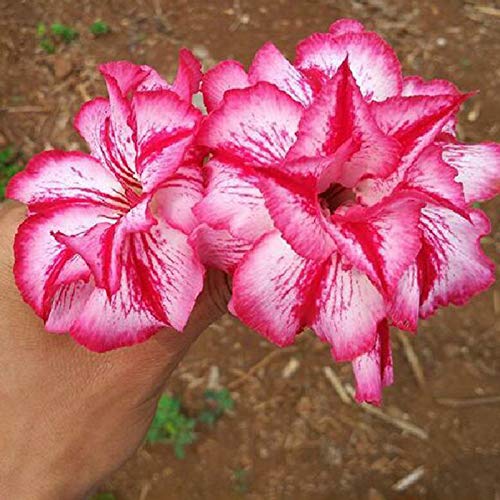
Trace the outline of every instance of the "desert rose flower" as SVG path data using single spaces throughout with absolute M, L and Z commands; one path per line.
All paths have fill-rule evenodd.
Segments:
M 389 324 L 414 332 L 418 317 L 428 317 L 438 306 L 463 303 L 493 283 L 493 265 L 480 249 L 480 238 L 490 231 L 486 216 L 470 204 L 498 194 L 500 174 L 500 148 L 497 144 L 463 145 L 455 137 L 456 114 L 465 98 L 451 83 L 439 80 L 426 82 L 417 77 L 404 78 L 396 55 L 387 43 L 356 21 L 342 20 L 331 25 L 329 33 L 315 34 L 298 45 L 295 63 L 291 65 L 272 44 L 266 44 L 255 57 L 248 72 L 236 61 L 224 61 L 206 74 L 201 88 L 210 114 L 199 132 L 199 144 L 209 147 L 214 155 L 206 167 L 208 181 L 206 197 L 194 208 L 201 224 L 191 236 L 206 264 L 218 266 L 233 275 L 232 311 L 243 321 L 279 346 L 289 345 L 304 327 L 311 326 L 320 339 L 330 344 L 335 361 L 352 361 L 357 383 L 357 400 L 379 404 L 382 388 L 393 380 Z
M 177 77 L 171 86 L 151 68 L 122 61 L 101 65 L 100 70 L 106 82 L 110 99 L 98 98 L 83 105 L 75 120 L 75 127 L 90 148 L 90 155 L 79 152 L 47 151 L 35 156 L 24 171 L 15 176 L 8 187 L 8 196 L 26 204 L 30 213 L 15 237 L 15 279 L 24 299 L 45 322 L 48 331 L 59 333 L 69 332 L 75 340 L 93 350 L 102 351 L 143 341 L 165 325 L 183 330 L 203 283 L 204 269 L 187 238 L 196 224 L 192 208 L 202 197 L 201 156 L 192 145 L 202 114 L 191 105 L 192 94 L 198 91 L 201 74 L 199 64 L 189 51 L 182 51 Z

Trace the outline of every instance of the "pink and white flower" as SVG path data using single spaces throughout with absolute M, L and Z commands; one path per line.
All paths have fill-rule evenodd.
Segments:
M 83 105 L 75 120 L 75 127 L 90 148 L 90 155 L 79 152 L 48 151 L 35 156 L 24 171 L 14 177 L 8 188 L 8 196 L 26 204 L 30 213 L 19 229 L 15 243 L 15 279 L 24 299 L 45 322 L 47 330 L 57 333 L 69 332 L 75 340 L 95 351 L 104 351 L 144 340 L 166 325 L 182 331 L 203 285 L 204 268 L 188 239 L 197 222 L 191 209 L 202 197 L 201 154 L 193 144 L 201 119 L 201 113 L 191 105 L 192 94 L 198 91 L 201 77 L 200 64 L 189 51 L 181 51 L 178 75 L 173 84 L 168 84 L 152 68 L 124 62 L 113 62 L 100 66 L 110 98 L 96 98 Z
M 464 303 L 493 282 L 493 265 L 480 249 L 479 240 L 490 230 L 485 215 L 470 204 L 497 195 L 500 184 L 500 146 L 495 144 L 467 145 L 458 143 L 454 130 L 457 112 L 465 98 L 451 83 L 439 80 L 426 82 L 417 77 L 403 78 L 397 56 L 386 42 L 354 20 L 341 20 L 331 25 L 329 33 L 315 34 L 298 44 L 295 64 L 290 64 L 270 42 L 258 52 L 248 72 L 236 61 L 224 61 L 206 74 L 201 87 L 210 114 L 200 129 L 198 143 L 211 149 L 213 156 L 206 167 L 208 181 L 206 196 L 194 209 L 201 223 L 191 236 L 206 264 L 219 267 L 233 275 L 232 311 L 244 322 L 281 347 L 289 344 L 308 325 L 320 338 L 331 345 L 334 360 L 352 361 L 357 382 L 357 400 L 380 403 L 382 387 L 393 381 L 388 324 L 415 331 L 418 317 L 427 317 L 439 306 Z

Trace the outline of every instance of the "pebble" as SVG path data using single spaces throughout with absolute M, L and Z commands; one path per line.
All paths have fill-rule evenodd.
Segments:
M 60 57 L 56 59 L 55 58 L 53 68 L 54 66 L 54 74 L 57 79 L 63 79 L 70 75 L 73 69 L 71 61 L 67 58 L 63 57 Z
M 367 500 L 385 500 L 385 498 L 379 491 L 374 488 L 370 488 L 368 492 Z
M 295 357 L 291 357 L 287 364 L 285 366 L 282 371 L 282 377 L 286 379 L 290 378 L 291 377 L 296 373 L 300 366 L 300 362 Z

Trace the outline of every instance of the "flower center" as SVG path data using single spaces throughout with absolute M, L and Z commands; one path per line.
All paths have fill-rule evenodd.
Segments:
M 321 208 L 322 208 L 326 215 L 332 215 L 340 206 L 348 204 L 355 201 L 355 195 L 352 189 L 347 188 L 337 183 L 332 183 L 325 191 L 321 192 L 318 196 Z
M 143 192 L 141 187 L 136 187 L 135 185 L 127 187 L 126 194 L 127 199 L 131 207 L 135 206 L 139 203 L 142 198 L 142 196 Z

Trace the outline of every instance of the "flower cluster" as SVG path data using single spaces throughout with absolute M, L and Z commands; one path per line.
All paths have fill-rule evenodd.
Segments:
M 463 303 L 492 284 L 495 269 L 480 247 L 480 238 L 489 232 L 488 219 L 472 204 L 495 196 L 500 191 L 500 144 L 460 144 L 455 132 L 457 112 L 468 97 L 448 81 L 403 77 L 397 55 L 385 41 L 354 20 L 335 21 L 327 33 L 316 33 L 299 44 L 293 65 L 269 42 L 258 51 L 248 71 L 237 61 L 224 61 L 203 75 L 190 52 L 181 52 L 179 72 L 173 85 L 166 84 L 152 68 L 122 62 L 105 65 L 100 69 L 107 83 L 110 100 L 98 98 L 84 105 L 74 124 L 89 146 L 92 154 L 53 152 L 40 153 L 12 182 L 7 195 L 27 203 L 30 212 L 16 239 L 16 280 L 24 298 L 46 322 L 48 331 L 69 332 L 77 341 L 97 351 L 142 341 L 166 324 L 182 331 L 202 286 L 205 266 L 220 268 L 232 276 L 233 287 L 230 311 L 252 328 L 279 346 L 289 345 L 306 326 L 331 347 L 334 360 L 352 362 L 359 401 L 380 402 L 382 388 L 393 380 L 389 325 L 415 332 L 419 317 L 426 318 L 440 306 Z M 204 117 L 190 104 L 199 82 L 209 116 Z

